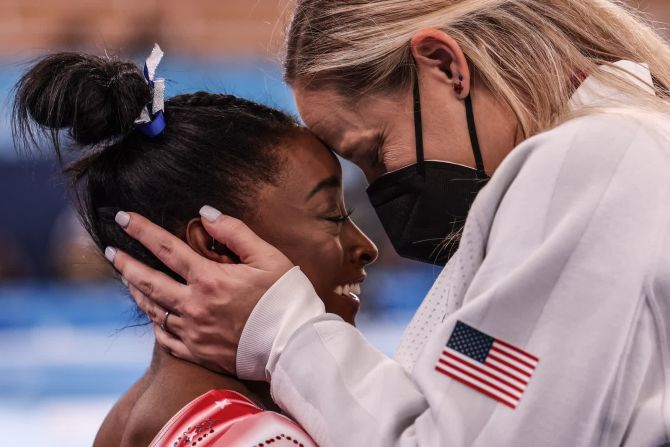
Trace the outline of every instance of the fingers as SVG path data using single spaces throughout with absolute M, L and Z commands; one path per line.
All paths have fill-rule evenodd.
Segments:
M 148 298 L 138 289 L 134 286 L 128 282 L 127 286 L 130 293 L 132 297 L 138 306 L 148 317 L 152 322 L 156 323 L 160 323 L 162 315 L 165 313 L 165 309 L 154 302 Z
M 202 222 L 207 232 L 219 242 L 225 245 L 236 254 L 244 264 L 250 264 L 256 267 L 262 268 L 264 261 L 275 258 L 279 255 L 283 256 L 276 248 L 266 242 L 258 236 L 245 224 L 240 220 L 230 216 L 224 215 L 215 209 L 209 206 L 204 206 L 200 211 L 201 216 L 203 217 Z
M 153 326 L 155 338 L 159 345 L 176 357 L 195 363 L 197 360 L 183 342 L 174 336 L 165 331 L 162 330 L 159 325 L 155 324 Z
M 182 338 L 184 330 L 184 319 L 178 315 L 171 312 L 164 325 L 164 331 L 165 331 L 180 339 Z M 163 313 L 162 319 L 158 321 L 159 325 L 163 322 L 165 317 L 165 313 Z
M 140 308 L 149 318 L 154 323 L 160 325 L 164 322 L 165 318 L 166 309 L 160 306 L 147 297 L 138 289 L 131 284 L 128 284 L 128 288 L 131 295 Z M 178 338 L 182 337 L 184 326 L 184 319 L 178 314 L 171 311 L 165 325 L 165 329 Z
M 152 325 L 157 344 L 173 356 L 192 363 L 197 364 L 217 373 L 231 374 L 235 374 L 234 368 L 231 372 L 225 369 L 214 363 L 206 361 L 195 356 L 181 340 L 162 330 L 159 325 Z
M 169 232 L 140 215 L 135 213 L 127 213 L 122 211 L 117 214 L 115 219 L 124 230 L 132 237 L 137 240 L 173 271 L 188 280 L 190 276 L 190 272 L 198 268 L 202 263 L 207 261 L 196 253 L 184 242 Z
M 162 272 L 155 270 L 136 260 L 124 252 L 120 250 L 108 247 L 105 252 L 105 256 L 110 261 L 126 281 L 140 291 L 143 295 L 151 300 L 154 304 L 181 314 L 182 304 L 187 301 L 188 295 L 188 290 L 186 286 L 176 281 Z M 147 313 L 155 311 L 147 304 Z M 138 302 L 138 304 L 142 309 L 142 304 Z

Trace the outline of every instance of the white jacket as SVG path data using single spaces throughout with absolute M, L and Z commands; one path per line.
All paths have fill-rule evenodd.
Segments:
M 246 325 L 239 346 L 236 369 L 242 378 L 271 381 L 273 398 L 323 446 L 659 446 L 670 442 L 670 143 L 653 126 L 629 116 L 610 113 L 576 118 L 522 143 L 509 154 L 471 208 L 459 249 L 440 275 L 412 321 L 393 361 L 368 344 L 359 331 L 332 314 L 327 314 L 307 278 L 296 267 L 279 280 L 259 302 Z M 498 364 L 497 371 L 519 373 L 531 379 L 518 381 L 495 372 L 444 375 L 447 341 L 453 346 L 457 321 L 485 334 L 464 342 L 484 345 L 495 338 L 527 353 L 514 370 Z M 587 77 L 573 98 L 574 107 L 599 104 L 616 94 Z M 651 77 L 646 67 L 624 61 L 617 63 L 651 84 Z M 503 390 L 487 388 L 486 381 Z

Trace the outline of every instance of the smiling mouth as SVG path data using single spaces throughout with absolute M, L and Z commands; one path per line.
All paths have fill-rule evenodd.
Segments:
M 360 300 L 358 296 L 361 292 L 361 282 L 355 282 L 351 283 L 339 285 L 334 289 L 334 293 L 348 298 L 352 298 L 359 302 Z

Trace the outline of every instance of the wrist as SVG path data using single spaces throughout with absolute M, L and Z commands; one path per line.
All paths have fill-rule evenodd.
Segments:
M 308 321 L 325 313 L 325 308 L 309 280 L 302 272 L 299 267 L 293 267 L 271 286 L 255 306 L 245 325 L 240 338 L 236 359 L 236 371 L 239 378 L 249 380 L 262 380 L 269 381 L 275 365 L 282 351 L 292 334 Z

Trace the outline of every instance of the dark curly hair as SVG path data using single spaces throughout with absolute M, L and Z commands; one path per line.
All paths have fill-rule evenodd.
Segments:
M 241 218 L 248 214 L 256 192 L 262 184 L 276 184 L 281 174 L 282 158 L 276 148 L 298 128 L 296 120 L 287 114 L 235 96 L 200 92 L 177 96 L 166 101 L 164 111 L 167 127 L 158 137 L 149 138 L 136 129 L 134 123 L 143 107 L 151 100 L 151 92 L 139 68 L 131 62 L 78 53 L 64 52 L 43 57 L 23 75 L 16 86 L 13 119 L 14 137 L 18 147 L 40 149 L 47 142 L 60 161 L 69 180 L 81 220 L 101 251 L 107 246 L 118 247 L 141 261 L 176 278 L 181 279 L 116 225 L 113 219 L 117 210 L 135 211 L 183 238 L 187 222 L 197 215 L 201 205 L 210 204 L 225 213 Z

